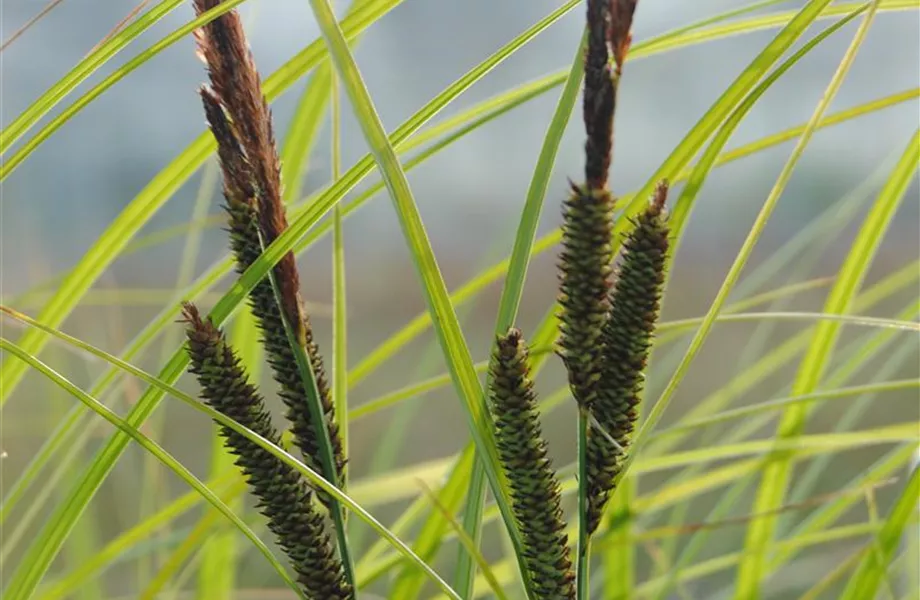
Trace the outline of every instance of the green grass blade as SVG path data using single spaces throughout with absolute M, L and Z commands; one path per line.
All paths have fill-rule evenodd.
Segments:
M 920 154 L 920 129 L 913 136 L 861 228 L 839 272 L 838 278 L 825 303 L 824 312 L 831 314 L 842 314 L 848 312 L 881 241 L 914 175 Z M 833 321 L 823 321 L 816 330 L 792 386 L 792 395 L 811 393 L 819 383 L 829 363 L 833 348 L 839 334 L 839 325 Z M 758 588 L 764 565 L 763 549 L 773 534 L 776 518 L 764 517 L 754 521 L 748 530 L 745 543 L 745 557 L 739 568 L 737 594 L 751 593 Z M 786 493 L 790 470 L 782 455 L 778 455 L 766 465 L 756 499 L 754 512 L 766 514 L 782 503 Z M 778 434 L 779 439 L 791 439 L 801 433 L 808 415 L 806 406 L 793 406 L 786 411 L 779 425 Z M 871 21 L 868 14 L 863 23 L 866 28 Z
M 312 7 L 356 116 L 388 188 L 424 289 L 430 313 L 437 324 L 436 331 L 457 391 L 463 400 L 468 414 L 470 429 L 491 487 L 520 560 L 523 560 L 520 536 L 508 504 L 507 484 L 502 477 L 489 416 L 484 402 L 483 393 L 446 287 L 406 178 L 394 149 L 385 132 L 342 33 L 326 0 L 311 0 Z M 461 586 L 459 592 L 462 597 L 467 597 L 469 592 Z M 528 577 L 522 564 L 522 577 L 527 585 Z
M 754 106 L 777 80 L 784 75 L 813 49 L 863 12 L 864 7 L 852 12 L 825 29 L 805 44 L 775 69 L 747 95 L 719 129 L 690 174 L 680 196 L 673 209 L 670 220 L 672 229 L 677 232 L 682 231 L 689 218 L 693 206 L 719 155 L 740 124 Z M 678 252 L 681 237 L 677 236 L 671 254 L 672 259 Z
M 496 335 L 503 335 L 514 323 L 520 304 L 535 237 L 554 164 L 562 138 L 576 103 L 584 71 L 583 54 L 587 37 L 583 35 L 555 110 L 546 133 L 528 190 L 509 261 L 507 273 L 500 300 L 495 329 Z M 482 467 L 477 460 L 470 483 L 463 520 L 464 531 L 478 544 L 480 536 L 485 481 L 481 474 Z M 474 572 L 472 556 L 461 547 L 456 568 L 456 587 L 462 592 L 471 589 Z
M 203 24 L 232 9 L 245 0 L 228 0 L 176 30 L 129 61 L 84 94 L 52 119 L 0 165 L 0 181 L 5 179 L 45 141 L 64 124 L 106 91 L 160 52 L 183 38 Z M 296 80 L 327 57 L 321 40 L 316 40 L 286 63 L 264 82 L 263 90 L 270 100 L 273 96 L 272 89 L 279 86 L 284 90 Z M 369 0 L 344 19 L 342 24 L 348 37 L 352 38 L 403 0 Z M 80 81 L 67 80 L 66 85 L 68 92 Z M 209 138 L 203 134 L 196 142 Z M 55 103 L 64 96 L 55 97 Z M 35 125 L 36 117 L 29 126 Z
M 14 143 L 61 99 L 134 39 L 183 3 L 181 0 L 163 0 L 139 17 L 127 27 L 101 45 L 79 62 L 73 69 L 35 101 L 0 133 L 0 154 L 6 153 L 10 145 Z M 214 11 L 208 18 L 216 17 L 218 13 Z
M 389 358 L 427 329 L 431 323 L 428 313 L 421 313 L 401 329 L 374 349 L 353 367 L 349 375 L 350 386 L 354 387 L 377 369 Z M 920 94 L 920 88 L 903 92 L 830 115 L 820 122 L 819 127 L 826 127 L 876 111 L 886 107 L 916 99 Z M 715 166 L 720 166 L 796 138 L 803 132 L 805 126 L 801 125 L 761 139 L 721 154 L 715 162 Z M 451 298 L 455 305 L 465 302 L 493 283 L 505 274 L 509 263 L 507 259 L 483 271 L 454 292 Z M 556 246 L 561 236 L 557 228 L 538 239 L 534 245 L 531 258 Z M 672 182 L 685 180 L 692 171 L 684 168 L 673 178 Z M 636 193 L 630 193 L 622 198 L 634 198 Z M 544 320 L 540 327 L 548 327 L 548 322 Z M 547 316 L 555 313 L 550 309 Z
M 291 348 L 308 402 L 308 409 L 313 428 L 316 433 L 316 442 L 321 460 L 321 471 L 327 482 L 344 491 L 344 482 L 338 480 L 336 468 L 336 459 L 325 417 L 313 365 L 306 353 L 306 348 L 299 342 L 298 336 L 283 310 L 279 310 L 286 335 L 288 344 Z M 350 588 L 357 591 L 352 555 L 347 534 L 344 511 L 337 498 L 332 497 L 329 503 L 329 511 L 335 528 L 338 552 L 343 566 L 344 577 Z M 268 275 L 277 306 L 281 307 L 285 306 L 285 298 L 277 281 L 274 269 Z M 260 244 L 264 253 L 264 243 L 260 236 Z
M 435 505 L 435 508 L 441 512 L 443 518 L 447 522 L 465 550 L 473 559 L 492 592 L 497 600 L 510 600 L 492 571 L 491 565 L 483 556 L 479 548 L 479 543 L 473 540 L 445 508 L 439 505 L 436 496 L 426 487 L 425 492 L 429 502 Z
M 862 560 L 844 590 L 841 600 L 858 600 L 876 597 L 877 590 L 898 547 L 904 530 L 911 517 L 916 511 L 918 499 L 920 495 L 920 468 L 915 466 L 906 484 L 887 519 L 878 534 L 875 543 L 880 551 L 876 552 L 872 544 L 865 549 Z
M 287 452 L 217 411 L 173 387 L 162 377 L 156 377 L 93 346 L 4 307 L 3 312 L 64 342 L 91 354 L 142 380 L 163 394 L 168 394 L 211 419 L 234 430 L 301 473 L 312 483 L 337 500 L 369 525 L 404 557 L 421 569 L 443 590 L 452 598 L 458 598 L 453 590 L 423 561 L 407 546 L 356 502 L 317 473 L 296 460 Z M 42 555 L 47 545 L 32 546 L 30 554 Z M 56 536 L 60 527 L 52 522 L 46 528 Z M 20 347 L 1 339 L 4 344 L 23 352 Z M 34 569 L 32 560 L 25 559 L 24 563 Z M 55 519 L 62 519 L 66 516 L 56 516 Z M 96 471 L 91 471 L 91 475 L 96 476 Z M 36 362 L 30 355 L 23 354 Z
M 73 571 L 41 589 L 38 596 L 39 600 L 58 600 L 68 597 L 72 590 L 81 586 L 90 579 L 97 576 L 118 559 L 130 553 L 133 548 L 154 535 L 159 528 L 170 523 L 197 506 L 202 497 L 193 489 L 169 504 L 156 513 L 130 529 L 121 533 L 118 537 L 111 541 L 100 551 L 90 557 L 85 557 L 84 561 Z M 240 476 L 234 478 L 224 477 L 222 481 L 211 481 L 206 484 L 216 495 L 229 499 L 233 499 L 241 495 L 245 488 L 245 483 Z
M 328 62 L 324 62 L 317 67 L 300 97 L 281 147 L 280 156 L 284 186 L 282 197 L 284 204 L 290 204 L 296 199 L 300 198 L 305 176 L 309 171 L 309 158 L 330 103 L 330 95 L 329 91 L 332 80 L 332 67 Z
M 815 404 L 820 401 L 825 401 L 835 399 L 843 399 L 864 394 L 874 394 L 885 392 L 901 391 L 920 387 L 920 380 L 912 379 L 902 379 L 892 381 L 821 390 L 810 394 L 782 398 L 721 412 L 706 418 L 684 421 L 669 428 L 660 430 L 651 435 L 650 439 L 660 438 L 677 432 L 724 423 L 728 421 L 780 410 L 793 405 L 804 404 Z
M 333 229 L 332 234 L 333 256 L 333 324 L 332 397 L 344 455 L 349 457 L 349 425 L 347 393 L 348 389 L 347 380 L 347 314 L 346 291 L 346 270 L 343 227 L 343 213 L 341 204 L 337 203 L 333 210 Z M 338 180 L 341 170 L 341 106 L 338 82 L 329 64 L 329 93 L 331 105 L 331 175 L 333 180 Z M 347 489 L 348 468 L 344 472 L 345 479 L 340 482 L 343 489 Z
M 635 453 L 639 452 L 644 438 L 657 424 L 692 361 L 701 348 L 726 300 L 762 233 L 796 165 L 826 109 L 842 82 L 851 64 L 854 53 L 850 51 L 835 75 L 796 146 L 761 209 L 706 315 L 683 358 L 644 423 L 637 437 Z M 799 14 L 769 46 L 789 44 L 805 30 L 827 3 L 822 0 L 814 0 L 804 7 Z M 858 48 L 861 36 L 856 37 L 853 48 Z
M 129 241 L 213 152 L 215 145 L 209 132 L 200 136 L 149 183 L 128 205 L 97 240 L 62 283 L 41 312 L 39 320 L 54 327 L 60 325 L 78 303 L 89 288 L 119 255 Z M 285 64 L 263 83 L 263 93 L 270 102 L 305 72 L 327 56 L 322 43 L 319 39 Z M 355 36 L 402 0 L 369 0 L 344 20 L 342 25 L 349 37 Z M 18 360 L 0 366 L 0 408 L 21 380 L 26 368 Z M 47 340 L 39 331 L 33 331 L 19 342 L 28 352 L 38 355 Z M 222 10 L 233 4 L 228 2 L 217 7 Z M 8 169 L 9 161 L 2 166 Z
M 533 173 L 516 233 L 500 302 L 495 330 L 496 334 L 503 334 L 513 325 L 520 305 L 525 280 L 534 244 L 535 237 L 548 187 L 561 141 L 577 101 L 584 72 L 583 57 L 586 35 L 582 39 L 577 48 L 574 59 L 547 130 Z
M 195 490 L 227 518 L 254 544 L 270 563 L 285 583 L 301 597 L 299 588 L 261 540 L 210 490 L 178 461 L 158 445 L 96 400 L 78 388 L 62 376 L 17 345 L 0 337 L 0 348 L 26 363 L 123 432 L 146 450 L 154 454 L 161 462 Z M 42 562 L 29 560 L 30 554 L 13 573 L 3 596 L 12 600 L 26 600 L 31 596 L 44 573 Z

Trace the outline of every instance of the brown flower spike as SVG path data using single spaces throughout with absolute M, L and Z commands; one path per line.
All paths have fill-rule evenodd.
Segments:
M 593 429 L 589 430 L 586 452 L 588 472 L 588 533 L 594 532 L 597 528 L 630 445 L 638 414 L 646 367 L 660 310 L 660 301 L 664 286 L 669 232 L 664 207 L 668 191 L 667 182 L 663 181 L 658 186 L 646 210 L 635 219 L 635 227 L 626 238 L 614 288 L 611 294 L 611 313 L 602 330 L 601 340 L 604 351 L 600 382 L 592 412 L 603 432 Z
M 495 426 L 497 447 L 502 465 L 511 487 L 511 502 L 514 515 L 521 531 L 525 560 L 537 599 L 575 599 L 574 574 L 572 570 L 561 504 L 560 486 L 548 456 L 540 425 L 536 397 L 530 375 L 528 351 L 519 330 L 512 328 L 503 336 L 499 336 L 490 363 L 490 385 L 489 394 Z
M 280 162 L 277 153 L 269 108 L 260 88 L 260 81 L 238 14 L 231 10 L 195 32 L 200 54 L 207 65 L 212 86 L 200 91 L 207 120 L 218 145 L 232 248 L 237 264 L 237 271 L 242 273 L 260 256 L 262 249 L 282 234 L 288 226 L 281 198 Z M 309 359 L 314 374 L 325 423 L 335 456 L 336 477 L 339 483 L 344 481 L 345 457 L 323 364 L 299 290 L 300 282 L 293 253 L 287 252 L 273 270 L 281 298 L 280 310 L 270 280 L 263 280 L 250 292 L 250 304 L 260 326 L 267 355 L 293 428 L 295 440 L 309 466 L 323 473 L 318 434 L 310 415 L 308 395 L 284 326 L 283 314 Z M 219 5 L 220 0 L 194 0 L 196 13 L 200 14 Z
M 325 527 L 325 519 L 313 503 L 311 492 L 301 474 L 257 444 L 230 428 L 220 424 L 220 433 L 230 451 L 237 456 L 236 463 L 243 471 L 252 492 L 259 500 L 259 510 L 268 520 L 269 529 L 273 532 L 297 574 L 297 580 L 306 596 L 318 600 L 349 600 L 355 598 L 351 586 L 345 581 L 343 567 Z M 190 360 L 190 370 L 198 379 L 203 400 L 211 407 L 279 447 L 282 439 L 271 423 L 271 417 L 259 395 L 223 334 L 209 319 L 202 319 L 195 305 L 186 302 L 183 309 Z

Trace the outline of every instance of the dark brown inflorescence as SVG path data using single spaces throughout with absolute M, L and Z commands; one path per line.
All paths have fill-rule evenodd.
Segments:
M 511 328 L 505 336 L 499 336 L 490 363 L 490 397 L 499 456 L 511 488 L 512 509 L 521 532 L 526 563 L 537 599 L 575 599 L 574 580 L 561 504 L 560 486 L 548 456 L 540 425 L 535 395 L 529 373 L 528 352 L 519 330 Z
M 259 510 L 268 520 L 269 528 L 275 535 L 280 546 L 289 557 L 303 591 L 310 598 L 317 600 L 343 600 L 355 598 L 353 591 L 345 580 L 342 564 L 326 531 L 325 518 L 314 505 L 311 491 L 301 474 L 257 444 L 230 428 L 220 424 L 220 432 L 228 448 L 236 457 L 236 463 L 242 470 L 252 491 L 259 501 Z M 239 360 L 219 329 L 209 319 L 202 319 L 195 305 L 185 304 L 183 313 L 187 323 L 188 352 L 191 360 L 190 371 L 197 376 L 204 402 L 224 415 L 276 445 L 280 446 L 281 440 L 261 397 L 250 382 Z
M 589 189 L 598 190 L 606 187 L 611 158 L 613 126 L 616 99 L 615 84 L 610 67 L 609 37 L 610 33 L 610 9 L 609 0 L 588 0 L 587 9 L 588 37 L 584 60 L 583 118 L 586 131 L 585 154 L 585 177 L 586 185 Z
M 612 216 L 614 201 L 607 190 L 594 190 L 573 185 L 571 195 L 564 204 L 564 218 L 562 228 L 562 249 L 559 257 L 560 285 L 559 303 L 561 307 L 559 351 L 567 370 L 570 386 L 577 402 L 585 409 L 590 409 L 595 397 L 603 356 L 601 345 L 601 329 L 609 314 L 609 292 L 611 285 L 613 253 L 611 243 Z
M 208 67 L 211 87 L 201 89 L 201 95 L 208 123 L 217 142 L 228 215 L 231 247 L 237 262 L 237 271 L 242 273 L 260 256 L 262 249 L 278 237 L 288 226 L 281 198 L 280 163 L 273 134 L 270 110 L 260 88 L 260 82 L 237 12 L 229 11 L 196 32 L 199 53 Z M 270 281 L 266 278 L 251 291 L 249 300 L 261 331 L 266 352 L 292 425 L 295 441 L 308 465 L 320 472 L 324 472 L 318 435 L 309 412 L 309 395 L 287 336 L 282 315 L 303 347 L 312 367 L 326 427 L 334 452 L 337 483 L 344 482 L 345 458 L 325 370 L 299 290 L 299 277 L 293 253 L 287 252 L 273 270 L 281 299 L 280 310 Z M 220 4 L 220 0 L 195 0 L 196 13 L 200 14 Z
M 588 532 L 595 532 L 630 444 L 638 413 L 646 366 L 658 318 L 665 277 L 669 233 L 664 206 L 667 194 L 667 184 L 663 181 L 657 188 L 647 209 L 637 217 L 634 228 L 625 241 L 616 283 L 611 294 L 611 312 L 602 330 L 603 359 L 600 384 L 592 412 L 603 431 L 590 429 L 587 446 L 588 484 Z

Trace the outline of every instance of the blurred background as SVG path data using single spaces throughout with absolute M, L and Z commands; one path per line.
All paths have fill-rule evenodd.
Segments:
M 205 128 L 196 90 L 207 78 L 189 37 L 164 51 L 92 103 L 31 155 L 2 185 L 2 301 L 34 316 L 48 297 L 48 281 L 72 267 L 132 198 Z M 558 87 L 482 127 L 408 174 L 449 288 L 454 289 L 508 254 L 540 146 L 560 92 Z M 560 4 L 559 0 L 406 0 L 365 33 L 355 55 L 386 128 L 393 130 L 435 94 Z M 863 200 L 850 225 L 805 263 L 782 269 L 757 291 L 835 274 L 866 211 L 918 124 L 918 101 L 912 100 L 817 133 L 796 170 L 747 272 L 782 248 L 808 222 L 855 191 Z M 629 61 L 621 85 L 611 186 L 618 195 L 639 189 L 693 125 L 775 34 L 774 28 Z M 703 189 L 684 238 L 668 290 L 664 319 L 679 319 L 703 315 L 793 146 L 788 142 L 715 169 Z M 352 365 L 426 307 L 391 205 L 385 194 L 380 194 L 345 222 L 349 323 L 349 352 Z M 0 121 L 6 126 L 118 24 L 134 6 L 112 0 L 65 0 L 0 54 Z M 117 354 L 173 296 L 184 242 L 176 237 L 120 257 L 61 329 Z M 413 401 L 411 418 L 395 409 L 353 424 L 351 443 L 353 475 L 366 474 L 381 437 L 401 426 L 409 433 L 394 459 L 398 466 L 449 456 L 467 440 L 460 405 L 448 388 Z M 917 87 L 920 70 L 920 12 L 880 13 L 830 112 Z M 728 144 L 730 149 L 808 121 L 851 39 L 858 19 L 812 52 L 777 83 L 755 107 Z M 585 18 L 580 6 L 461 96 L 437 118 L 441 121 L 474 103 L 570 65 Z M 3 413 L 4 480 L 13 482 L 72 401 L 36 374 L 30 374 Z M 306 1 L 252 1 L 241 8 L 259 71 L 266 76 L 319 35 Z M 741 367 L 739 353 L 760 328 L 751 323 L 718 326 L 665 417 L 665 425 L 729 381 Z M 93 502 L 100 544 L 140 520 L 135 473 L 149 459 L 132 447 Z M 351 406 L 444 370 L 438 349 L 427 333 L 350 393 Z M 193 411 L 167 399 L 157 414 L 170 424 L 157 438 L 197 474 L 208 470 L 210 424 Z M 634 29 L 635 43 L 746 3 L 735 0 L 642 0 Z M 920 251 L 920 204 L 915 180 L 873 264 L 866 287 L 914 260 Z M 300 258 L 303 288 L 323 350 L 330 353 L 331 245 L 326 237 Z M 576 113 L 565 136 L 548 193 L 540 235 L 557 227 L 568 178 L 581 177 L 583 128 Z M 554 250 L 533 261 L 518 325 L 529 335 L 554 300 L 556 282 Z M 502 281 L 459 311 L 475 360 L 486 358 Z M 211 161 L 140 232 L 138 239 L 188 223 L 202 178 L 215 175 Z M 183 4 L 81 85 L 80 94 L 140 51 L 192 18 L 192 6 Z M 41 356 L 85 388 L 106 366 L 55 344 Z M 918 418 L 915 392 L 886 395 L 885 410 L 867 413 L 858 426 L 866 428 Z M 839 455 L 818 492 L 836 490 L 883 450 L 873 448 Z M 845 549 L 825 549 L 772 586 L 775 598 L 791 597 L 815 567 L 830 568 Z M 573 408 L 566 403 L 548 428 L 551 446 L 563 465 L 574 457 Z M 0 30 L 4 41 L 45 6 L 45 0 L 2 0 Z M 303 192 L 310 194 L 330 181 L 329 124 L 311 158 Z M 342 166 L 349 168 L 367 149 L 347 104 L 343 108 Z M 195 275 L 226 254 L 226 237 L 214 220 L 204 231 Z M 748 392 L 744 404 L 787 395 L 794 362 Z M 907 348 L 889 379 L 918 376 L 918 340 L 904 334 L 896 345 Z M 277 133 L 282 137 L 303 87 L 302 81 L 273 104 Z M 650 395 L 660 390 L 680 356 L 660 351 L 650 373 Z M 893 318 L 917 292 L 915 287 L 872 308 L 867 314 Z M 806 326 L 806 321 L 775 324 L 759 343 L 771 348 Z M 826 287 L 798 296 L 781 310 L 821 311 Z M 107 402 L 123 411 L 144 388 L 128 379 Z M 129 594 L 133 576 L 116 567 L 104 577 L 109 593 Z M 721 530 L 706 555 L 736 547 L 744 527 Z M 547 395 L 563 383 L 562 367 L 553 359 L 538 383 Z M 137 361 L 155 371 L 178 341 L 175 336 Z M 186 492 L 177 480 L 163 472 L 157 501 Z M 818 411 L 807 430 L 828 431 L 835 424 L 834 408 Z M 258 557 L 249 553 L 251 586 L 272 579 Z M 700 598 L 729 580 L 706 580 L 693 590 Z M 3 336 L 16 339 L 19 326 L 5 319 Z M 103 423 L 86 456 L 111 432 Z M 396 503 L 375 510 L 386 519 L 402 507 Z M 220 198 L 215 189 L 208 213 L 220 216 Z M 705 498 L 691 510 L 691 518 L 706 515 Z M 804 1 L 771 6 L 770 11 L 797 9 Z M 841 344 L 867 333 L 846 328 Z M 652 490 L 658 480 L 651 476 L 640 485 Z M 861 380 L 872 381 L 874 368 L 867 368 Z M 194 392 L 194 383 L 184 377 L 183 388 Z M 207 309 L 218 295 L 200 301 Z M 378 180 L 373 174 L 357 191 Z M 805 39 L 830 22 L 822 21 Z

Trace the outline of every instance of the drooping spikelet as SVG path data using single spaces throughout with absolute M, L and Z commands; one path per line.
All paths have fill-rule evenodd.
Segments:
M 229 450 L 237 456 L 236 463 L 242 470 L 254 495 L 259 499 L 259 509 L 268 519 L 269 528 L 288 557 L 297 575 L 297 580 L 308 597 L 318 600 L 343 600 L 355 597 L 345 579 L 342 564 L 326 531 L 324 517 L 312 502 L 312 493 L 300 473 L 245 437 L 226 426 L 220 426 L 220 432 Z M 198 377 L 203 400 L 216 410 L 280 447 L 281 438 L 271 423 L 271 418 L 261 397 L 250 382 L 237 357 L 221 332 L 208 320 L 202 319 L 195 305 L 186 304 L 183 311 L 187 324 L 188 351 L 191 360 L 190 371 Z
M 237 12 L 230 11 L 199 30 L 196 36 L 200 54 L 208 65 L 211 87 L 200 90 L 207 120 L 218 144 L 218 154 L 222 168 L 232 250 L 236 259 L 238 272 L 243 273 L 258 257 L 263 249 L 288 227 L 281 197 L 280 164 L 273 135 L 270 111 L 260 89 L 259 79 Z M 281 299 L 280 309 L 268 278 L 259 283 L 250 294 L 250 302 L 262 333 L 264 346 L 293 430 L 295 441 L 309 466 L 324 473 L 318 436 L 310 415 L 308 395 L 284 327 L 283 314 L 310 361 L 334 456 L 337 482 L 344 482 L 345 458 L 325 370 L 299 290 L 299 278 L 293 253 L 288 252 L 273 269 Z M 220 4 L 220 0 L 194 0 L 198 15 Z
M 542 599 L 575 599 L 575 589 L 560 499 L 560 487 L 548 457 L 540 426 L 535 395 L 529 375 L 528 352 L 519 330 L 511 328 L 505 336 L 499 336 L 490 363 L 490 397 L 499 456 L 511 487 L 511 505 L 523 538 L 523 550 L 536 597 Z
M 623 253 L 611 299 L 611 313 L 602 331 L 604 357 L 598 394 L 592 412 L 601 427 L 621 448 L 616 447 L 603 432 L 593 429 L 589 430 L 587 450 L 588 482 L 588 532 L 594 532 L 600 521 L 615 479 L 622 467 L 638 415 L 645 370 L 659 314 L 661 296 L 664 286 L 669 233 L 664 206 L 668 190 L 666 182 L 660 182 L 648 207 L 635 221 L 635 227 L 624 243 Z

